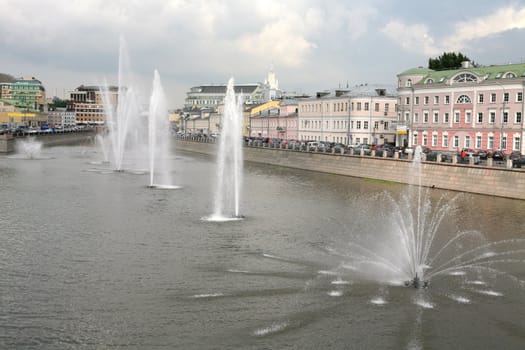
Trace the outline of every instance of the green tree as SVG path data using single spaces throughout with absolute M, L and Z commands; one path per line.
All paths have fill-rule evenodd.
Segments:
M 470 61 L 473 66 L 478 66 L 474 62 L 470 60 L 467 56 L 461 53 L 449 52 L 444 52 L 442 55 L 436 58 L 429 58 L 429 62 L 428 67 L 429 69 L 438 70 L 455 69 L 460 68 L 463 61 Z

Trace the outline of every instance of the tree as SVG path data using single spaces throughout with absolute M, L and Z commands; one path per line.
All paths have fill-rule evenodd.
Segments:
M 467 56 L 461 53 L 449 52 L 444 52 L 443 55 L 436 58 L 429 58 L 429 62 L 428 67 L 429 69 L 438 70 L 455 69 L 460 68 L 463 61 L 470 61 L 473 66 L 478 66 L 474 62 L 470 60 Z

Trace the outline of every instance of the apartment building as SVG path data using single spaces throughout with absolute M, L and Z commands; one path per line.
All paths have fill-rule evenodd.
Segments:
M 407 133 L 405 144 L 410 146 L 421 145 L 437 150 L 450 151 L 465 148 L 493 150 L 500 149 L 508 153 L 515 151 L 525 152 L 523 144 L 524 132 L 523 116 L 525 111 L 523 100 L 525 89 L 525 64 L 513 64 L 476 67 L 469 62 L 463 62 L 461 68 L 441 71 L 436 71 L 419 67 L 398 74 L 399 122 L 396 126 L 397 131 Z

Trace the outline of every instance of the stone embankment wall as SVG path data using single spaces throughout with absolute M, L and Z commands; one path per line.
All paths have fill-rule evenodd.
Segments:
M 418 173 L 414 163 L 408 160 L 362 156 L 354 156 L 295 151 L 282 149 L 254 147 L 243 147 L 244 160 L 248 161 L 301 169 L 356 177 L 376 179 L 401 183 L 417 183 L 418 179 L 414 176 Z M 443 189 L 519 199 L 525 199 L 525 171 L 514 169 L 497 168 L 474 165 L 427 162 L 421 162 L 421 184 L 426 187 L 433 187 Z M 177 149 L 182 150 L 212 155 L 216 155 L 216 144 L 177 140 Z
M 95 131 L 88 130 L 86 131 L 82 131 L 67 133 L 44 134 L 33 136 L 35 140 L 40 141 L 44 147 L 53 146 L 73 144 L 80 144 L 84 143 L 87 144 L 92 145 L 96 134 Z M 22 140 L 26 140 L 29 136 L 23 137 L 16 137 L 15 142 Z

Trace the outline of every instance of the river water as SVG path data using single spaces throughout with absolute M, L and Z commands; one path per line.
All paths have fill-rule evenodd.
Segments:
M 183 152 L 172 159 L 177 191 L 147 189 L 149 176 L 140 171 L 115 173 L 99 162 L 103 156 L 93 147 L 83 146 L 44 148 L 41 159 L 0 158 L 0 349 L 411 349 L 525 349 L 525 293 L 520 283 L 504 276 L 487 280 L 493 284 L 478 286 L 452 282 L 432 281 L 431 289 L 421 290 L 357 279 L 350 274 L 343 275 L 333 272 L 343 259 L 330 253 L 329 246 L 343 249 L 353 235 L 379 235 L 390 228 L 382 213 L 391 209 L 383 197 L 384 192 L 395 198 L 407 190 L 407 186 L 255 164 L 245 164 L 241 213 L 246 217 L 243 221 L 219 223 L 201 220 L 213 212 L 214 158 Z M 446 221 L 449 230 L 479 230 L 490 241 L 525 237 L 525 202 L 466 194 L 460 197 L 458 208 Z M 511 264 L 505 271 L 525 280 L 525 263 Z M 443 191 L 432 190 L 432 198 L 450 194 Z

